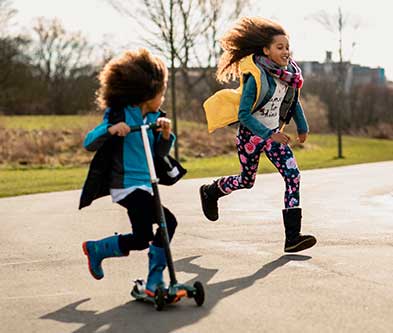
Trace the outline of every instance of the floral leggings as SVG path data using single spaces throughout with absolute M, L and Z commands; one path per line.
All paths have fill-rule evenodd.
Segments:
M 289 146 L 274 142 L 270 139 L 264 140 L 260 137 L 255 135 L 245 127 L 240 125 L 236 139 L 236 143 L 241 167 L 240 175 L 223 177 L 218 180 L 218 185 L 222 191 L 228 194 L 235 190 L 246 188 L 252 188 L 254 184 L 258 168 L 259 160 L 261 153 L 264 152 L 268 158 L 279 171 L 285 182 L 286 187 L 284 199 L 285 208 L 296 207 L 300 204 L 299 192 L 300 180 L 300 175 L 297 163 Z

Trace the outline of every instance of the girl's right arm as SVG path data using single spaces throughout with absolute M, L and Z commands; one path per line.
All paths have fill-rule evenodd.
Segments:
M 270 138 L 274 141 L 282 144 L 286 144 L 290 141 L 290 137 L 284 133 L 279 132 L 275 133 L 270 129 L 266 127 L 261 123 L 252 115 L 251 111 L 256 98 L 256 90 L 257 92 L 256 82 L 253 76 L 250 75 L 248 78 L 245 78 L 246 82 L 244 83 L 243 90 L 240 102 L 239 110 L 239 114 L 238 114 L 240 122 L 252 132 L 265 140 Z
M 105 112 L 104 117 L 102 123 L 89 132 L 87 134 L 83 143 L 84 148 L 89 151 L 95 151 L 99 149 L 110 136 L 111 138 L 111 133 L 107 129 L 113 125 L 109 123 L 109 109 Z

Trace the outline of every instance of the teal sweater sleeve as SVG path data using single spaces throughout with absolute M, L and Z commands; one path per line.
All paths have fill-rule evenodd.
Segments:
M 293 118 L 297 127 L 297 132 L 300 134 L 308 133 L 309 132 L 309 128 L 304 112 L 299 100 L 298 100 L 295 108 L 295 112 L 294 113 Z
M 261 123 L 252 115 L 251 111 L 256 98 L 257 89 L 256 82 L 253 76 L 250 75 L 249 77 L 245 78 L 238 114 L 238 117 L 241 124 L 248 128 L 252 133 L 265 139 L 269 138 L 273 132 L 273 131 L 265 126 Z
M 108 131 L 108 129 L 111 125 L 109 122 L 109 109 L 105 112 L 104 117 L 102 123 L 100 124 L 95 128 L 89 132 L 88 133 L 85 138 L 83 144 L 84 148 L 89 151 L 94 151 L 98 150 L 111 135 Z

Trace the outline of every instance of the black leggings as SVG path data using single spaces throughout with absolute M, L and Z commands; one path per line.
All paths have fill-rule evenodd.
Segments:
M 145 249 L 149 246 L 149 242 L 153 240 L 152 244 L 158 247 L 163 247 L 163 242 L 161 234 L 161 227 L 157 228 L 155 234 L 153 234 L 153 224 L 158 224 L 159 220 L 155 211 L 154 198 L 151 194 L 143 190 L 137 189 L 123 199 L 117 202 L 126 209 L 129 216 L 132 228 L 132 234 L 128 234 L 120 235 L 119 242 L 120 250 L 125 254 L 132 250 L 141 250 Z M 177 226 L 177 222 L 175 217 L 167 208 L 163 207 L 168 233 L 171 241 Z

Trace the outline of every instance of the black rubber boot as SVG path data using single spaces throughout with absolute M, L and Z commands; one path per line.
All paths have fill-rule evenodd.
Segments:
M 215 221 L 219 219 L 218 210 L 218 199 L 226 194 L 221 191 L 217 185 L 217 181 L 216 181 L 209 185 L 202 185 L 200 188 L 200 195 L 203 212 L 207 219 L 211 221 Z
M 284 251 L 287 252 L 298 252 L 306 249 L 311 247 L 315 245 L 317 241 L 315 237 L 311 235 L 304 235 L 300 234 L 301 226 L 301 219 L 302 217 L 301 212 L 301 208 L 296 207 L 296 208 L 283 209 L 283 217 L 285 229 L 285 233 L 286 237 Z

